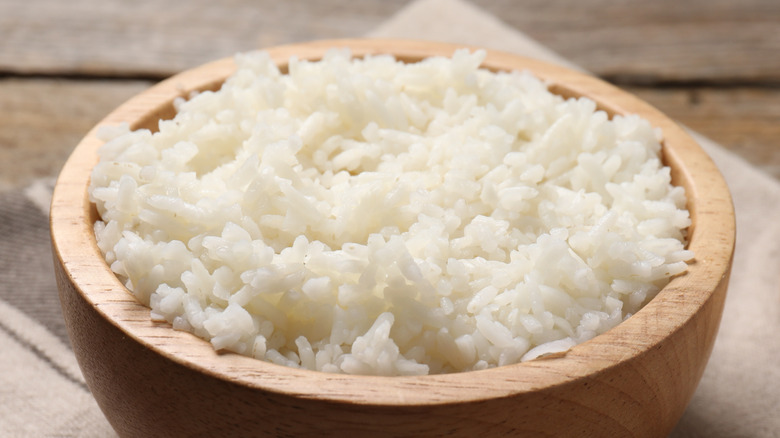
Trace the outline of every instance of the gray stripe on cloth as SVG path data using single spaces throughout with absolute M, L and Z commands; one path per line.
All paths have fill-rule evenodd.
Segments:
M 47 330 L 15 308 L 0 300 L 0 319 L 4 327 L 0 331 L 0 385 L 0 437 L 106 437 L 116 435 L 103 416 L 92 395 L 88 392 L 72 351 Z
M 67 345 L 70 345 L 61 311 L 54 272 L 49 232 L 48 215 L 39 207 L 46 199 L 33 202 L 23 189 L 0 193 L 0 298 L 21 311 L 34 320 L 40 323 Z M 33 191 L 41 196 L 41 189 Z
M 0 320 L 0 331 L 4 332 L 11 339 L 16 342 L 36 356 L 43 362 L 65 379 L 75 384 L 85 391 L 89 393 L 89 389 L 81 376 L 74 376 L 72 372 L 63 367 L 49 356 L 46 351 L 42 350 L 38 345 L 25 339 L 16 331 L 10 327 L 2 320 Z

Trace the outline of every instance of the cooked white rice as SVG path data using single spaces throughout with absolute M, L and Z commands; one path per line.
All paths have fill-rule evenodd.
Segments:
M 94 225 L 99 246 L 113 270 L 142 303 L 150 304 L 152 317 L 211 341 L 215 349 L 227 350 L 284 365 L 336 373 L 406 375 L 476 370 L 529 360 L 543 354 L 564 351 L 615 326 L 645 305 L 694 255 L 683 247 L 689 220 L 683 188 L 671 186 L 670 171 L 659 160 L 661 133 L 637 116 L 609 118 L 589 99 L 565 100 L 547 91 L 545 84 L 527 72 L 493 73 L 478 68 L 486 54 L 465 52 L 406 65 L 387 55 L 351 61 L 349 51 L 333 50 L 320 62 L 290 61 L 289 74 L 282 74 L 264 52 L 236 56 L 238 70 L 218 92 L 206 92 L 176 103 L 177 117 L 159 123 L 159 132 L 106 126 L 100 162 L 92 173 L 90 193 L 103 220 Z

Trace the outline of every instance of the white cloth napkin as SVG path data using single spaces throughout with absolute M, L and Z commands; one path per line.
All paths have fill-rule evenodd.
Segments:
M 780 290 L 778 283 L 780 260 L 780 227 L 775 219 L 780 215 L 780 184 L 708 139 L 697 137 L 721 169 L 732 191 L 737 212 L 738 241 L 730 288 L 720 332 L 709 364 L 691 405 L 672 435 L 676 437 L 763 437 L 778 436 L 780 417 L 774 414 L 780 403 Z M 11 295 L 5 291 L 0 299 L 0 436 L 106 437 L 115 435 L 89 393 L 68 345 L 62 339 L 61 323 L 45 318 L 32 318 L 20 309 L 30 303 L 3 301 Z M 369 36 L 437 40 L 481 46 L 512 52 L 578 68 L 515 29 L 509 27 L 480 9 L 462 0 L 418 0 L 410 4 Z M 31 239 L 19 239 L 19 249 L 3 246 L 1 274 L 11 276 L 3 279 L 8 287 L 21 270 L 34 269 L 19 261 L 23 251 L 48 251 L 45 229 L 45 208 L 51 187 L 43 182 L 33 186 L 12 203 L 1 198 L 3 222 L 13 221 L 36 225 L 30 229 Z M 56 290 L 47 290 L 47 299 L 56 303 Z M 40 289 L 51 289 L 53 281 L 40 282 Z M 32 273 L 38 276 L 53 275 L 49 272 Z M 50 270 L 50 262 L 41 265 Z

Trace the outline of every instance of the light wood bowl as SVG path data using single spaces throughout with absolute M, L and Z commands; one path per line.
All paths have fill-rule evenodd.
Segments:
M 96 245 L 92 226 L 98 215 L 86 196 L 90 171 L 98 160 L 96 151 L 101 144 L 93 129 L 79 144 L 64 167 L 56 185 L 51 210 L 51 232 L 61 301 L 73 348 L 92 393 L 111 424 L 121 436 L 347 436 L 611 436 L 666 437 L 682 415 L 700 379 L 713 346 L 725 298 L 735 238 L 734 212 L 727 186 L 711 160 L 678 125 L 643 101 L 591 76 L 534 60 L 499 52 L 489 52 L 483 67 L 493 70 L 528 69 L 551 84 L 551 90 L 566 97 L 587 95 L 609 114 L 637 113 L 664 130 L 664 160 L 672 169 L 673 181 L 686 189 L 692 221 L 689 246 L 697 256 L 686 273 L 673 279 L 648 305 L 620 325 L 560 356 L 480 371 L 418 377 L 380 377 L 335 375 L 284 367 L 233 354 L 216 354 L 210 344 L 192 335 L 150 320 L 149 309 L 137 302 L 110 271 Z M 107 116 L 100 124 L 130 123 L 131 128 L 155 128 L 157 119 L 173 117 L 172 100 L 193 90 L 217 89 L 234 68 L 233 59 L 224 59 L 181 73 L 136 96 Z M 389 40 L 337 40 L 271 48 L 267 50 L 283 69 L 291 55 L 318 60 L 328 47 L 351 47 L 355 56 L 388 52 L 409 63 L 433 55 L 451 55 L 457 46 L 437 43 Z

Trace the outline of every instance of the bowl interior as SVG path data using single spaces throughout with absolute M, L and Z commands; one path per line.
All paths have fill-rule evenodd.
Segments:
M 269 391 L 303 397 L 383 405 L 433 404 L 485 400 L 567 383 L 600 373 L 640 357 L 686 327 L 718 290 L 724 289 L 716 298 L 722 300 L 733 250 L 734 223 L 733 210 L 727 187 L 714 165 L 692 138 L 675 123 L 646 103 L 608 84 L 584 74 L 530 59 L 499 52 L 489 52 L 483 67 L 493 70 L 529 70 L 549 83 L 550 90 L 565 97 L 587 96 L 610 115 L 633 113 L 639 114 L 664 131 L 663 160 L 671 167 L 673 183 L 685 188 L 693 224 L 689 230 L 689 247 L 696 255 L 687 272 L 675 278 L 644 308 L 613 329 L 560 355 L 481 371 L 416 377 L 391 377 L 328 375 L 314 371 L 293 369 L 233 354 L 217 354 L 208 343 L 188 333 L 173 331 L 168 324 L 151 322 L 148 309 L 137 302 L 110 271 L 96 245 L 92 226 L 99 216 L 87 196 L 89 173 L 97 161 L 97 149 L 102 145 L 94 128 L 78 146 L 64 168 L 56 186 L 51 215 L 52 233 L 55 254 L 82 295 L 107 319 L 129 337 L 175 362 L 225 380 Z M 128 101 L 104 119 L 100 125 L 129 122 L 131 129 L 156 129 L 157 120 L 174 116 L 173 99 L 195 91 L 216 90 L 235 67 L 231 59 L 223 59 L 174 76 Z M 374 40 L 348 40 L 310 43 L 269 49 L 269 53 L 284 70 L 291 54 L 303 59 L 319 59 L 329 47 L 348 46 L 356 56 L 389 52 L 405 62 L 415 62 L 432 55 L 450 55 L 459 46 L 429 42 Z M 689 376 L 698 381 L 703 365 Z M 709 355 L 710 343 L 702 354 Z

